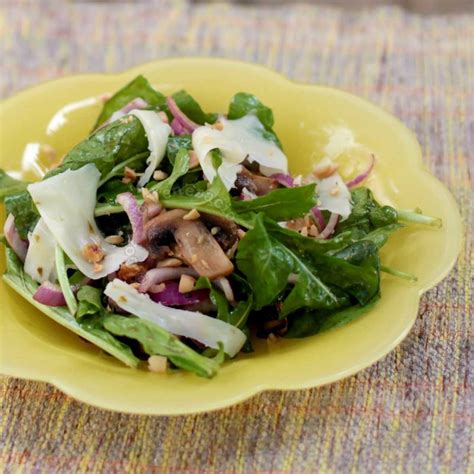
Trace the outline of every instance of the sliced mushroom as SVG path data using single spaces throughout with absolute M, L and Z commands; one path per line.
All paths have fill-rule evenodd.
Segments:
M 183 220 L 188 211 L 176 209 L 159 215 L 146 224 L 145 231 L 151 249 L 156 249 L 163 245 L 169 244 L 173 238 L 176 243 L 177 252 L 182 259 L 191 266 L 198 274 L 212 279 L 228 275 L 234 270 L 233 264 L 201 220 Z
M 272 178 L 267 177 L 256 174 L 253 173 L 243 166 L 241 171 L 238 175 L 235 183 L 235 187 L 241 192 L 244 187 L 249 191 L 259 196 L 267 194 L 274 189 L 278 188 L 278 182 Z
M 214 228 L 219 228 L 215 233 L 211 232 L 217 241 L 224 251 L 228 251 L 235 243 L 238 239 L 238 226 L 232 221 L 223 217 L 207 214 L 202 213 L 201 218 L 204 223 L 209 230 L 212 230 Z

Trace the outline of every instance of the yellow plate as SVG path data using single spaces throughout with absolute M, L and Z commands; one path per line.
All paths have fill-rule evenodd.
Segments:
M 420 207 L 425 213 L 443 218 L 443 229 L 435 229 L 412 226 L 397 233 L 381 253 L 385 264 L 418 275 L 418 282 L 413 284 L 388 276 L 382 278 L 382 299 L 370 313 L 345 327 L 304 339 L 283 341 L 273 347 L 258 341 L 255 354 L 241 356 L 225 365 L 214 379 L 206 380 L 183 371 L 162 375 L 127 368 L 54 322 L 32 307 L 2 282 L 0 286 L 1 318 L 1 373 L 13 376 L 49 382 L 73 397 L 96 406 L 131 413 L 171 415 L 208 411 L 236 403 L 263 390 L 310 388 L 333 382 L 364 369 L 384 356 L 403 340 L 415 321 L 421 294 L 445 277 L 454 264 L 461 245 L 461 222 L 455 201 L 447 189 L 423 167 L 420 148 L 413 134 L 397 119 L 373 105 L 353 95 L 330 88 L 294 83 L 276 73 L 259 66 L 218 59 L 172 59 L 147 64 L 116 75 L 86 75 L 63 78 L 24 91 L 2 103 L 0 108 L 1 138 L 0 166 L 9 170 L 25 168 L 30 177 L 36 173 L 35 143 L 47 143 L 63 154 L 87 135 L 100 109 L 100 104 L 89 98 L 107 91 L 115 91 L 139 73 L 144 74 L 161 92 L 170 93 L 185 87 L 209 111 L 226 111 L 229 100 L 236 91 L 251 91 L 274 110 L 276 131 L 281 138 L 293 172 L 308 172 L 312 164 L 330 149 L 343 152 L 341 159 L 343 172 L 348 178 L 365 166 L 369 151 L 378 157 L 376 169 L 367 182 L 381 201 L 402 208 Z M 5 264 L 2 251 L 0 271 L 4 272 Z M 71 103 L 61 114 L 57 111 Z

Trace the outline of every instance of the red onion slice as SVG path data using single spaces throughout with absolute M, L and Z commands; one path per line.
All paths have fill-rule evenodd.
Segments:
M 24 262 L 25 260 L 28 248 L 28 242 L 22 239 L 19 235 L 15 225 L 15 219 L 13 215 L 9 214 L 5 222 L 3 231 L 6 239 L 9 245 L 13 250 L 18 257 Z
M 34 300 L 45 305 L 55 307 L 66 306 L 66 301 L 60 287 L 48 281 L 44 281 L 38 288 L 33 296 Z
M 102 124 L 99 128 L 101 128 L 107 125 L 124 116 L 133 110 L 139 109 L 144 109 L 149 107 L 149 105 L 146 101 L 139 97 L 133 99 L 123 107 L 113 113 L 107 121 Z
M 192 132 L 201 125 L 196 123 L 189 118 L 181 111 L 173 98 L 170 95 L 166 100 L 169 109 L 174 118 L 181 124 L 181 126 L 189 132 Z
M 317 227 L 320 232 L 326 227 L 326 224 L 325 219 L 321 211 L 318 206 L 316 206 L 312 208 L 312 213 L 315 219 Z
M 340 216 L 338 214 L 332 213 L 331 212 L 329 220 L 327 224 L 321 232 L 318 237 L 318 239 L 326 239 L 330 237 L 334 232 Z
M 353 179 L 346 183 L 346 186 L 350 189 L 356 186 L 365 180 L 370 174 L 375 164 L 375 155 L 371 153 L 371 162 L 367 170 L 364 172 L 360 174 Z
M 188 130 L 175 118 L 174 118 L 171 123 L 171 127 L 175 135 L 182 135 L 188 133 Z
M 290 188 L 294 186 L 294 180 L 292 176 L 288 174 L 281 173 L 271 174 L 270 178 L 272 178 L 278 182 L 280 184 L 285 187 Z
M 186 293 L 179 293 L 179 284 L 174 281 L 166 281 L 164 291 L 156 293 L 150 292 L 150 296 L 153 301 L 169 306 L 185 306 L 200 303 L 207 300 L 209 295 L 209 290 L 205 289 L 196 290 Z
M 160 283 L 170 280 L 174 280 L 180 278 L 182 274 L 189 275 L 195 277 L 199 276 L 196 271 L 191 268 L 187 267 L 176 267 L 172 268 L 155 268 L 148 271 L 143 278 L 140 285 L 139 290 L 142 293 L 149 291 L 151 287 Z
M 117 196 L 116 201 L 121 205 L 128 216 L 132 226 L 133 236 L 132 241 L 139 244 L 146 240 L 145 229 L 144 231 L 143 215 L 140 209 L 136 199 L 131 192 L 125 192 L 127 193 L 122 193 Z

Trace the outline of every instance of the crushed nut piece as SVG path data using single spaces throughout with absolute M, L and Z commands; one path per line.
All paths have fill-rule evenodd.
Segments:
M 157 267 L 160 268 L 180 267 L 182 265 L 182 261 L 176 258 L 167 258 L 157 263 Z
M 200 216 L 199 212 L 195 209 L 190 210 L 187 214 L 183 216 L 183 220 L 195 220 L 199 218 Z
M 142 196 L 144 200 L 145 203 L 151 203 L 155 204 L 159 203 L 159 200 L 157 191 L 151 191 L 144 187 L 141 190 Z
M 105 253 L 104 252 L 100 246 L 96 244 L 90 243 L 91 244 L 86 244 L 82 249 L 82 253 L 85 259 L 90 263 L 97 263 L 101 262 L 104 258 L 105 257 Z
M 187 293 L 191 292 L 194 288 L 195 280 L 192 276 L 182 274 L 180 280 L 178 290 L 181 293 Z
M 199 165 L 199 160 L 197 155 L 195 151 L 194 150 L 190 150 L 188 153 L 189 157 L 189 168 L 191 169 Z
M 316 178 L 321 179 L 327 178 L 328 177 L 332 175 L 337 171 L 338 167 L 338 165 L 334 163 L 323 163 L 323 164 L 316 166 L 314 170 L 313 169 L 313 174 Z
M 294 186 L 301 186 L 303 178 L 302 174 L 298 175 L 294 178 L 293 183 Z
M 314 224 L 310 226 L 309 231 L 309 235 L 313 237 L 315 237 L 319 236 L 319 231 L 317 227 Z
M 118 235 L 112 235 L 105 237 L 104 241 L 105 240 L 108 243 L 114 245 L 118 245 L 124 242 L 124 238 L 122 236 Z
M 241 240 L 245 237 L 246 233 L 247 232 L 242 229 L 238 229 L 237 231 L 237 235 L 240 240 Z
M 221 230 L 220 227 L 216 226 L 212 227 L 210 231 L 213 236 L 215 235 Z
M 157 181 L 160 181 L 166 179 L 168 176 L 168 174 L 161 170 L 156 170 L 153 175 L 153 179 Z
M 226 253 L 227 257 L 230 259 L 232 259 L 234 256 L 237 250 L 239 241 L 237 240 L 232 246 Z
M 168 365 L 168 359 L 163 356 L 153 355 L 148 358 L 148 367 L 149 371 L 150 371 L 158 373 L 166 373 Z
M 303 236 L 307 237 L 308 235 L 308 227 L 305 226 L 300 229 L 300 234 Z
M 136 181 L 136 180 L 138 176 L 136 172 L 132 169 L 127 166 L 124 169 L 124 178 L 129 179 L 131 183 L 132 182 Z
M 132 283 L 131 282 L 130 286 L 135 289 L 138 289 L 140 287 L 140 283 L 136 282 Z

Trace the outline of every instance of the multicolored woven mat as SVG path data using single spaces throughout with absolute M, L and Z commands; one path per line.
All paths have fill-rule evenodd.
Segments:
M 256 7 L 231 4 L 194 4 L 186 2 L 80 2 L 3 0 L 0 4 L 0 97 L 5 97 L 24 87 L 67 74 L 91 71 L 115 71 L 160 57 L 187 55 L 225 56 L 264 64 L 298 80 L 337 86 L 368 98 L 399 116 L 419 136 L 427 166 L 452 190 L 459 204 L 467 233 L 458 265 L 446 280 L 423 297 L 418 319 L 407 339 L 381 362 L 355 376 L 331 386 L 298 392 L 262 394 L 240 405 L 216 413 L 172 418 L 130 416 L 102 411 L 77 402 L 46 384 L 2 378 L 2 417 L 0 423 L 0 463 L 7 472 L 124 472 L 185 471 L 234 472 L 277 471 L 357 472 L 474 472 L 473 435 L 474 416 L 473 349 L 473 237 L 474 221 L 472 196 L 474 169 L 474 15 L 416 17 L 395 8 L 384 7 L 361 12 L 306 5 Z

